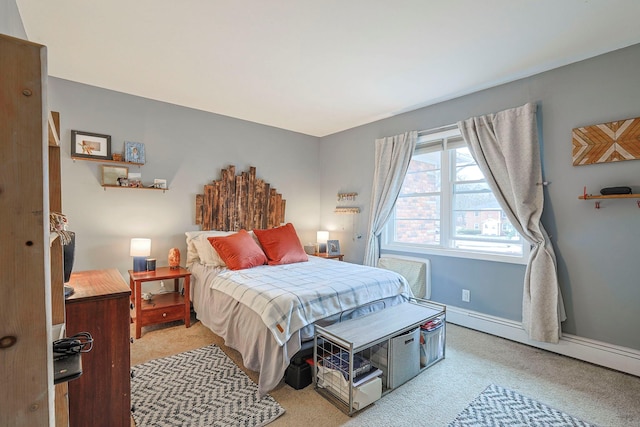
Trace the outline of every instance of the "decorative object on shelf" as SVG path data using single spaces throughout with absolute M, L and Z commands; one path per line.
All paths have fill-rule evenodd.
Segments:
M 156 259 L 154 258 L 147 258 L 146 261 L 146 270 L 149 271 L 155 271 L 156 269 Z
M 102 185 L 122 185 L 121 179 L 127 179 L 128 175 L 128 167 L 116 166 L 112 166 L 102 165 Z
M 117 184 L 118 186 L 127 187 L 129 186 L 129 182 L 127 178 L 125 178 L 121 177 L 117 179 Z
M 356 214 L 360 213 L 360 208 L 358 207 L 341 207 L 337 206 L 334 211 L 334 213 L 339 214 Z
M 150 256 L 151 252 L 151 239 L 147 238 L 132 238 L 130 245 L 130 256 L 134 257 L 133 264 L 133 271 L 136 272 L 146 271 L 146 258 Z
M 327 243 L 327 252 L 329 256 L 334 255 L 339 255 L 340 253 L 340 247 L 339 240 L 328 240 Z
M 67 231 L 68 221 L 65 215 L 57 212 L 50 212 L 50 232 L 57 234 L 63 247 L 63 284 L 65 298 L 71 295 L 74 291 L 73 287 L 67 285 L 73 268 L 75 251 L 75 232 Z
M 167 187 L 167 183 L 166 179 L 154 179 L 153 187 L 155 188 L 162 189 L 166 189 Z
M 600 194 L 603 195 L 614 195 L 631 194 L 633 190 L 629 187 L 608 187 L 600 190 Z
M 54 212 L 50 212 L 49 216 L 50 216 L 49 222 L 50 224 L 50 232 L 56 233 L 60 239 L 62 245 L 66 245 L 70 243 L 72 238 L 71 236 L 71 232 L 67 231 L 67 227 L 68 221 L 65 215 L 61 213 Z
M 338 202 L 349 201 L 355 201 L 358 194 L 358 193 L 353 192 L 351 193 L 338 193 L 337 196 L 337 200 Z
M 63 246 L 63 271 L 64 293 L 66 299 L 68 297 L 74 293 L 74 288 L 68 284 L 73 269 L 75 254 L 75 232 L 69 232 L 70 236 L 70 241 Z
M 111 159 L 111 136 L 88 132 L 73 130 L 71 132 L 71 157 L 87 158 L 109 160 Z
M 308 244 L 304 245 L 304 250 L 306 254 L 310 255 L 314 255 L 316 252 L 316 245 L 312 243 L 306 243 Z
M 123 161 L 123 155 L 120 153 L 113 153 L 112 156 L 112 160 L 115 161 L 119 162 Z
M 574 166 L 621 161 L 626 160 L 640 159 L 640 152 L 637 147 L 640 136 L 640 118 L 616 121 L 572 129 L 572 157 Z
M 132 188 L 142 188 L 145 186 L 142 184 L 141 177 L 141 173 L 131 173 L 131 171 L 128 175 L 128 186 Z
M 317 231 L 317 237 L 316 241 L 317 245 L 317 249 L 316 252 L 319 253 L 326 253 L 327 251 L 327 242 L 329 238 L 329 232 L 327 231 Z
M 169 251 L 168 257 L 168 261 L 170 269 L 178 269 L 180 266 L 180 252 L 178 248 L 171 248 Z
M 124 158 L 126 162 L 136 163 L 140 164 L 144 164 L 146 160 L 145 157 L 145 148 L 143 143 L 125 141 L 125 145 Z

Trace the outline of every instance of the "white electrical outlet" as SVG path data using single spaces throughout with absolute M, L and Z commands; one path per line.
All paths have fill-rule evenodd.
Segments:
M 465 289 L 463 289 L 462 292 L 462 301 L 467 302 L 471 301 L 470 300 L 470 291 Z

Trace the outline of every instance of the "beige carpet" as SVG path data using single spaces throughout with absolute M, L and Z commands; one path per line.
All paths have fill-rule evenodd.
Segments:
M 515 391 L 587 422 L 604 427 L 640 426 L 640 378 L 614 371 L 454 325 L 448 323 L 446 358 L 399 388 L 388 394 L 371 406 L 352 417 L 347 416 L 318 394 L 311 385 L 302 390 L 294 390 L 283 382 L 270 393 L 286 410 L 285 414 L 269 425 L 274 427 L 323 426 L 395 426 L 406 425 L 435 427 L 447 425 L 490 384 L 496 384 Z M 191 327 L 186 329 L 181 322 L 144 328 L 142 337 L 131 345 L 131 364 L 135 364 L 213 343 L 217 344 L 243 369 L 239 353 L 223 345 L 222 340 L 194 319 Z M 257 373 L 245 370 L 252 380 L 257 381 Z

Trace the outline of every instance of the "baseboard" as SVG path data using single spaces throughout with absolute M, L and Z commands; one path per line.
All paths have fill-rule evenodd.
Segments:
M 637 376 L 640 376 L 640 351 L 564 333 L 558 344 L 549 344 L 530 340 L 519 322 L 480 313 L 453 306 L 447 306 L 446 315 L 448 322 L 539 348 Z

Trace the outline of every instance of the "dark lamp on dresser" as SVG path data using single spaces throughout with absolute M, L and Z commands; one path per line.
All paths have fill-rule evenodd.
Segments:
M 133 258 L 133 271 L 136 272 L 146 271 L 146 258 L 150 256 L 151 252 L 151 240 L 147 238 L 132 238 L 130 246 L 130 254 Z

